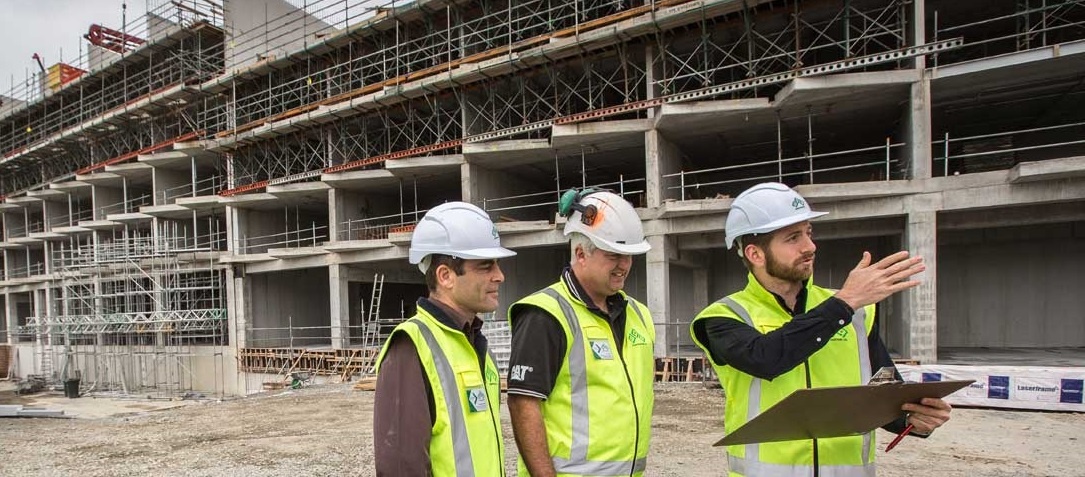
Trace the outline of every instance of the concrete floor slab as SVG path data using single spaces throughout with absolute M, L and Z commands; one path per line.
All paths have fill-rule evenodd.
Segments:
M 160 218 L 184 218 L 191 217 L 192 209 L 174 204 L 165 204 L 167 205 L 145 206 L 140 207 L 140 212 L 147 215 Z
M 63 191 L 54 189 L 46 189 L 42 190 L 32 190 L 27 192 L 27 197 L 31 198 L 46 199 L 66 199 L 68 194 Z
M 633 148 L 644 144 L 644 133 L 652 128 L 654 121 L 650 119 L 638 119 L 634 120 L 621 120 L 583 123 L 552 126 L 551 144 L 558 154 L 578 153 L 583 147 L 590 148 L 592 152 Z
M 442 155 L 413 157 L 401 159 L 392 159 L 387 161 L 384 166 L 386 170 L 399 177 L 404 177 L 425 176 L 450 173 L 454 171 L 458 174 L 460 165 L 464 163 L 464 157 L 461 153 L 451 155 Z
M 356 170 L 336 173 L 324 174 L 321 175 L 321 181 L 336 189 L 363 191 L 373 191 L 385 189 L 391 190 L 399 185 L 401 179 L 396 176 L 392 172 L 385 169 L 371 169 L 367 170 Z
M 772 105 L 767 98 L 752 98 L 748 99 L 692 102 L 688 103 L 666 104 L 661 107 L 660 113 L 657 117 L 655 127 L 661 131 L 677 133 L 693 128 L 701 128 L 706 124 L 711 124 L 724 118 L 745 115 L 752 111 L 771 111 Z
M 545 220 L 538 221 L 522 221 L 498 222 L 495 224 L 498 231 L 501 236 L 541 231 L 545 231 L 553 229 L 556 226 Z
M 107 214 L 106 219 L 110 221 L 121 222 L 129 222 L 149 221 L 154 217 L 145 213 L 133 212 L 128 213 L 112 214 Z
M 554 152 L 548 139 L 523 139 L 521 140 L 505 140 L 464 144 L 463 151 L 467 162 L 493 169 L 503 169 L 541 162 L 553 162 Z
M 877 181 L 853 183 L 819 184 L 804 184 L 793 188 L 810 203 L 829 202 L 879 197 L 899 196 L 921 192 L 922 188 L 918 183 L 908 180 L 896 180 L 892 181 Z
M 1009 182 L 1013 183 L 1060 179 L 1085 176 L 1085 156 L 1074 157 L 1022 163 L 1018 164 L 1011 169 L 1009 175 Z
M 328 252 L 322 247 L 299 247 L 295 248 L 274 248 L 270 249 L 266 252 L 268 256 L 280 259 L 299 258 L 326 254 Z

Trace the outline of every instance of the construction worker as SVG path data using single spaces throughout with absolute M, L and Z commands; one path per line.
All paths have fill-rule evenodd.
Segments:
M 734 200 L 726 224 L 726 242 L 729 249 L 736 246 L 749 272 L 747 287 L 708 306 L 690 324 L 694 341 L 705 351 L 719 377 L 726 394 L 724 426 L 733 431 L 799 388 L 866 384 L 874 371 L 894 365 L 879 336 L 874 304 L 895 293 L 919 285 L 911 277 L 926 270 L 921 257 L 911 257 L 903 250 L 872 264 L 870 252 L 865 252 L 838 292 L 812 284 L 815 251 L 810 220 L 826 214 L 812 211 L 801 195 L 780 183 L 763 183 L 746 190 Z M 874 432 L 859 436 L 727 446 L 730 475 L 833 476 L 874 476 Z M 903 410 L 910 415 L 884 427 L 891 432 L 903 431 L 908 423 L 914 425 L 912 433 L 924 437 L 949 419 L 950 406 L 940 399 L 926 398 L 919 404 L 906 404 Z
M 449 202 L 429 210 L 413 231 L 409 253 L 409 262 L 417 265 L 424 274 L 429 296 L 418 300 L 415 315 L 395 328 L 377 359 L 378 374 L 374 410 L 375 463 L 378 476 L 504 476 L 504 450 L 500 418 L 498 370 L 487 348 L 487 340 L 480 330 L 483 322 L 476 314 L 492 312 L 498 307 L 498 288 L 505 279 L 497 260 L 516 254 L 500 246 L 498 231 L 485 211 L 469 203 Z
M 647 307 L 622 292 L 632 265 L 632 256 L 646 253 L 651 248 L 645 240 L 641 222 L 631 204 L 613 192 L 590 190 L 568 191 L 559 203 L 559 213 L 569 218 L 563 232 L 570 240 L 571 260 L 556 283 L 516 302 L 509 311 L 512 334 L 508 391 L 509 408 L 518 449 L 520 475 L 540 477 L 581 475 L 590 476 L 643 475 L 648 453 L 653 396 L 655 330 Z

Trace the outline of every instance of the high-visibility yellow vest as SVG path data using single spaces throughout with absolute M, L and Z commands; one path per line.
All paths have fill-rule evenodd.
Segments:
M 804 363 L 770 381 L 757 378 L 727 365 L 715 362 L 708 350 L 693 331 L 693 324 L 703 319 L 724 317 L 743 322 L 764 334 L 781 327 L 793 318 L 751 274 L 746 288 L 710 305 L 693 319 L 690 330 L 694 340 L 708 355 L 726 393 L 725 428 L 729 431 L 736 429 L 798 389 L 866 384 L 871 376 L 868 340 L 874 321 L 874 304 L 855 311 L 850 324 L 836 333 L 823 348 L 816 352 Z M 815 448 L 821 477 L 874 476 L 874 431 L 859 436 L 727 446 L 730 476 L 813 476 Z M 807 285 L 806 312 L 834 295 L 834 291 L 815 286 L 810 280 Z
M 479 368 L 479 360 L 476 352 L 464 334 L 441 323 L 419 306 L 417 315 L 397 326 L 377 357 L 377 373 L 393 336 L 399 333 L 405 333 L 413 342 L 433 394 L 435 419 L 432 429 L 429 452 L 432 471 L 435 476 L 479 477 L 504 476 L 504 449 L 500 419 L 500 381 L 497 367 L 489 353 L 485 360 L 485 374 Z
M 563 329 L 566 339 L 565 356 L 553 389 L 541 407 L 551 459 L 559 476 L 643 476 L 649 448 L 651 411 L 653 407 L 654 355 L 655 330 L 647 308 L 624 294 L 627 304 L 623 345 L 619 354 L 609 322 L 590 310 L 570 293 L 562 280 L 551 286 L 524 298 L 509 308 L 510 321 L 517 308 L 526 305 L 539 307 L 554 317 Z M 522 457 L 519 461 L 520 475 L 529 476 Z

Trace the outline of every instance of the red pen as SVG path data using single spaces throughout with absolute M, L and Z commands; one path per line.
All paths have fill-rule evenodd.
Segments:
M 904 437 L 910 433 L 914 426 L 912 424 L 908 424 L 905 429 L 894 438 L 886 447 L 885 452 L 888 452 L 894 448 Z

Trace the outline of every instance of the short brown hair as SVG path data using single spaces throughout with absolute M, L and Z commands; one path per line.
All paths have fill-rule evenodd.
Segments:
M 758 247 L 767 254 L 769 244 L 777 231 L 758 234 L 750 234 L 744 235 L 738 238 L 737 243 L 739 247 L 740 256 L 748 271 L 753 271 L 752 264 L 746 257 L 744 251 L 747 245 L 754 245 Z
M 429 257 L 430 262 L 425 274 L 425 282 L 430 293 L 434 292 L 437 288 L 437 282 L 436 271 L 441 264 L 447 266 L 458 276 L 465 274 L 465 259 L 454 257 L 449 255 L 439 254 L 431 254 Z

